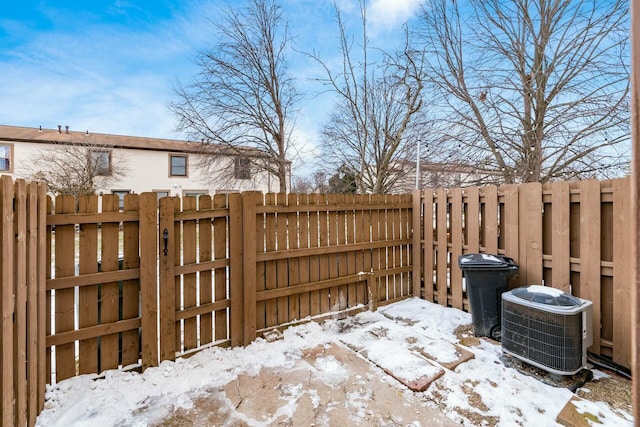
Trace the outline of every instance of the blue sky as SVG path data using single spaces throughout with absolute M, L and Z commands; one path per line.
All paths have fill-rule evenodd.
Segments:
M 0 124 L 34 127 L 54 128 L 58 125 L 69 126 L 71 130 L 166 138 L 180 138 L 175 132 L 175 119 L 167 108 L 175 80 L 187 81 L 198 71 L 191 60 L 196 51 L 214 43 L 212 23 L 224 2 L 216 0 L 169 1 L 165 0 L 23 0 L 2 2 L 0 12 Z M 330 64 L 335 54 L 337 32 L 333 10 L 333 0 L 280 0 L 296 40 L 296 48 L 308 52 L 315 50 Z M 309 80 L 319 71 L 314 63 L 301 56 L 291 57 L 291 71 L 307 97 L 297 121 L 298 147 L 309 155 L 317 141 L 317 131 L 332 103 L 330 96 L 315 97 L 320 89 Z M 402 23 L 414 16 L 422 0 L 368 0 L 371 44 L 380 47 L 395 46 L 401 31 Z M 357 25 L 358 13 L 357 0 L 337 0 L 349 25 Z

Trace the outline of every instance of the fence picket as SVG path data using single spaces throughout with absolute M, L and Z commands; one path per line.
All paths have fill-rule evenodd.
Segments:
M 551 250 L 552 260 L 552 282 L 550 285 L 565 292 L 570 292 L 570 272 L 571 268 L 570 255 L 570 191 L 568 182 L 556 182 L 551 184 L 552 200 Z
M 44 243 L 46 252 L 44 264 L 45 268 L 45 292 L 44 305 L 45 311 L 41 314 L 44 318 L 45 326 L 44 336 L 45 342 L 45 352 L 44 369 L 46 376 L 45 383 L 40 385 L 42 393 L 42 404 L 44 404 L 44 391 L 47 383 L 53 384 L 53 375 L 54 371 L 52 367 L 52 347 L 46 344 L 47 337 L 51 334 L 55 333 L 52 323 L 52 291 L 46 287 L 46 280 L 52 279 L 54 270 L 52 265 L 53 253 L 52 243 L 54 240 L 53 227 L 47 224 L 46 233 L 46 238 Z M 54 213 L 53 199 L 47 195 L 46 210 L 47 216 Z
M 261 211 L 257 215 L 255 221 L 255 240 L 256 246 L 255 250 L 258 254 L 266 253 L 266 238 L 267 222 L 266 215 Z M 256 289 L 258 292 L 266 290 L 267 272 L 267 262 L 265 261 L 259 263 L 256 267 Z M 257 301 L 256 316 L 256 327 L 259 329 L 265 329 L 267 322 L 266 318 L 267 308 L 266 301 Z M 256 203 L 256 200 L 251 199 L 250 203 Z M 262 206 L 264 202 L 260 201 L 258 206 Z M 243 225 L 243 230 L 247 227 Z M 248 202 L 248 199 L 243 199 Z
M 319 195 L 319 215 L 319 247 L 324 248 L 328 246 L 330 241 L 329 236 L 329 215 L 326 210 L 326 206 L 328 201 L 326 195 Z M 319 280 L 325 280 L 330 278 L 330 262 L 329 255 L 321 255 L 319 258 Z M 319 296 L 320 306 L 319 312 L 322 313 L 330 311 L 329 293 L 329 289 L 322 289 Z
M 204 218 L 199 220 L 197 232 L 198 234 L 198 262 L 203 263 L 211 261 L 215 250 L 212 237 L 218 230 L 223 237 L 226 237 L 226 231 L 222 232 L 226 225 L 224 218 L 208 219 Z M 198 281 L 199 279 L 199 301 L 200 305 L 208 304 L 214 301 L 214 294 L 213 289 L 214 283 L 212 269 L 207 269 L 199 272 Z M 198 342 L 201 347 L 214 341 L 214 330 L 213 313 L 204 313 L 199 316 L 200 324 Z M 199 210 L 204 211 L 212 209 L 214 204 L 211 197 L 207 195 L 202 195 L 198 199 Z M 216 221 L 224 221 L 221 227 L 216 226 Z M 226 242 L 223 242 L 224 249 L 226 252 Z M 225 195 L 218 195 L 224 199 Z M 224 333 L 226 339 L 226 326 Z M 216 229 L 212 234 L 212 228 Z M 226 312 L 224 318 L 226 321 Z
M 519 186 L 519 212 L 527 213 L 518 219 L 523 226 L 519 227 L 520 239 L 518 245 L 521 281 L 521 285 L 542 284 L 542 275 L 543 271 L 542 264 L 543 235 L 542 228 L 542 185 L 539 183 L 527 183 Z M 510 254 L 507 250 L 506 255 Z
M 347 235 L 346 231 L 347 223 L 347 214 L 346 209 L 337 211 L 336 225 L 337 227 L 337 245 L 345 245 L 347 242 Z M 346 285 L 336 288 L 338 299 L 331 301 L 335 311 L 345 310 L 348 306 L 348 296 L 349 292 L 348 288 L 353 285 Z M 349 253 L 347 252 L 342 252 L 337 255 L 336 260 L 337 268 L 336 273 L 336 277 L 340 277 L 347 274 L 347 264 Z M 345 207 L 346 203 L 346 194 L 342 194 L 337 197 L 337 202 L 339 206 Z
M 435 301 L 434 296 L 434 279 L 436 263 L 435 262 L 434 239 L 435 223 L 434 197 L 433 191 L 429 189 L 422 190 L 424 201 L 422 204 L 423 214 L 422 222 L 415 226 L 417 230 L 421 225 L 423 237 L 423 258 L 422 277 L 423 275 L 422 297 L 429 301 Z
M 299 237 L 298 248 L 305 249 L 309 248 L 310 231 L 309 196 L 306 194 L 298 194 L 299 218 Z M 299 257 L 299 284 L 306 284 L 310 282 L 310 256 Z M 310 292 L 299 294 L 299 314 L 301 320 L 311 315 Z
M 14 379 L 16 380 L 15 395 L 16 425 L 21 426 L 25 425 L 27 420 L 27 361 L 27 281 L 27 229 L 27 184 L 22 178 L 15 182 L 14 233 L 14 252 L 15 266 L 13 283 L 15 300 L 14 315 Z
M 327 245 L 332 246 L 337 244 L 338 236 L 338 230 L 339 212 L 336 210 L 330 210 L 327 215 L 327 219 L 328 223 L 327 227 L 328 239 Z M 332 287 L 326 292 L 326 299 L 327 309 L 322 311 L 337 311 L 339 306 L 338 293 L 339 289 Z M 327 274 L 326 278 L 332 279 L 338 277 L 338 260 L 336 254 L 332 254 L 327 257 Z M 332 207 L 339 204 L 338 195 L 329 195 L 327 198 L 329 207 Z
M 448 306 L 448 287 L 447 285 L 449 268 L 448 261 L 448 211 L 447 194 L 445 189 L 438 189 L 436 193 L 436 231 L 437 239 L 436 244 L 437 248 L 436 263 L 436 281 L 437 301 L 439 305 Z
M 371 209 L 369 207 L 363 211 L 363 242 L 369 243 L 373 242 L 372 234 L 373 222 L 373 215 Z M 363 272 L 369 273 L 373 270 L 372 263 L 372 255 L 373 249 L 363 249 L 362 254 Z M 366 299 L 363 299 L 364 302 L 366 300 L 371 308 L 375 302 L 372 299 L 373 296 L 368 293 L 372 289 L 368 289 L 363 283 L 363 290 L 366 294 Z M 362 195 L 359 200 L 363 204 L 371 204 L 371 197 L 368 195 Z
M 287 251 L 287 231 L 291 232 L 287 223 L 287 214 L 282 213 L 278 213 L 276 217 L 276 224 L 275 228 L 276 234 L 276 251 Z M 288 264 L 287 259 L 280 259 L 276 261 L 276 277 L 275 288 L 288 287 Z M 276 323 L 268 326 L 275 326 L 289 322 L 289 316 L 288 297 L 281 297 L 276 299 L 277 310 Z M 276 205 L 280 207 L 287 207 L 287 195 L 279 192 L 276 196 Z
M 348 208 L 345 213 L 346 229 L 346 237 L 345 244 L 352 244 L 356 242 L 358 238 L 357 237 L 356 213 L 352 208 Z M 345 274 L 351 276 L 362 270 L 358 270 L 358 266 L 357 253 L 354 251 L 349 251 L 344 257 L 344 263 L 346 266 L 346 271 L 341 270 L 341 275 Z M 360 303 L 365 303 L 365 301 L 358 299 L 358 285 L 354 283 L 347 286 L 347 307 L 354 307 Z M 345 197 L 345 206 L 352 207 L 355 203 L 355 196 L 350 194 Z
M 315 194 L 309 194 L 309 248 L 317 248 L 319 245 L 320 234 L 319 227 L 319 213 L 318 211 L 319 195 Z M 311 255 L 309 258 L 309 282 L 312 283 L 320 280 L 320 259 L 319 255 Z M 320 313 L 320 290 L 310 292 L 310 315 L 313 316 Z
M 123 230 L 123 269 L 136 269 L 140 267 L 140 238 L 139 240 L 140 231 L 139 227 L 140 219 L 136 221 L 125 221 L 122 226 Z M 134 319 L 140 316 L 139 310 L 140 304 L 140 278 L 122 281 L 122 315 L 120 320 Z M 121 363 L 124 366 L 128 366 L 138 364 L 140 357 L 140 331 L 137 327 L 136 329 L 122 332 L 121 339 L 121 352 L 122 350 Z M 139 212 L 139 195 L 127 194 L 124 198 L 124 212 Z
M 401 235 L 401 239 L 405 240 L 412 241 L 413 224 L 412 203 L 412 198 L 410 194 L 400 196 L 403 206 L 412 206 L 403 208 L 402 213 Z M 403 297 L 413 296 L 413 274 L 412 270 L 405 272 L 401 274 L 403 282 Z M 412 266 L 413 260 L 413 250 L 412 243 L 407 243 L 402 246 L 402 257 L 401 264 L 403 268 Z
M 399 207 L 401 202 L 401 195 L 391 195 L 391 203 L 391 231 L 387 236 L 389 240 L 401 239 L 401 231 L 402 227 L 401 223 L 402 219 L 402 209 Z M 386 268 L 394 268 L 402 266 L 402 257 L 403 245 L 395 245 L 387 250 L 389 250 L 389 258 L 390 264 Z M 393 296 L 394 300 L 404 296 L 403 289 L 402 273 L 398 274 L 394 274 L 389 278 L 392 280 Z
M 613 279 L 613 361 L 628 368 L 632 366 L 633 353 L 631 345 L 622 345 L 628 343 L 633 331 L 633 295 L 632 287 L 628 285 L 633 283 L 632 266 L 629 260 L 633 240 L 629 236 L 629 231 L 633 228 L 632 224 L 633 218 L 631 206 L 631 179 L 615 180 L 613 184 L 613 202 L 614 214 L 612 239 L 615 243 L 613 249 L 613 260 L 614 264 Z
M 175 268 L 176 251 L 179 257 L 179 235 L 175 233 L 174 220 L 175 206 L 180 200 L 174 197 L 161 198 L 159 204 L 159 226 L 158 230 L 160 246 L 159 261 L 160 280 L 159 295 L 159 311 L 160 315 L 159 330 L 159 352 L 160 360 L 174 360 L 177 349 L 176 344 L 176 329 L 175 325 L 176 311 Z
M 287 245 L 290 250 L 299 249 L 301 243 L 300 228 L 299 221 L 302 221 L 302 214 L 299 215 L 297 212 L 291 212 L 287 214 Z M 300 260 L 297 256 L 286 259 L 288 266 L 288 286 L 297 286 L 300 282 Z M 290 322 L 301 319 L 300 311 L 301 301 L 302 296 L 298 294 L 288 296 L 288 305 L 289 311 L 288 316 Z M 287 205 L 298 207 L 298 195 L 291 192 L 288 196 Z
M 39 271 L 40 266 L 38 258 L 39 252 L 39 234 L 43 232 L 45 228 L 40 228 L 39 219 L 40 200 L 39 195 L 39 185 L 35 182 L 30 182 L 27 187 L 26 209 L 27 245 L 25 268 L 27 269 L 26 277 L 27 307 L 27 329 L 26 333 L 27 351 L 27 375 L 26 382 L 27 392 L 26 403 L 28 414 L 28 426 L 35 425 L 36 418 L 39 412 L 38 401 L 39 376 L 38 367 L 38 362 L 41 356 L 40 347 L 44 348 L 44 342 L 40 342 L 39 330 L 44 328 L 38 322 L 38 310 L 39 300 L 44 296 L 40 294 L 39 283 L 40 276 Z
M 0 296 L 2 315 L 2 336 L 0 340 L 0 357 L 2 361 L 0 375 L 2 386 L 0 391 L 2 399 L 1 408 L 2 425 L 10 426 L 15 424 L 15 411 L 14 402 L 15 398 L 14 381 L 14 353 L 13 348 L 14 332 L 13 328 L 14 298 L 13 278 L 14 272 L 14 257 L 13 250 L 14 246 L 13 225 L 13 200 L 14 194 L 13 183 L 10 177 L 3 175 L 0 179 L 0 218 L 1 224 L 0 233 L 1 237 L 0 254 L 3 261 L 0 265 L 0 275 L 3 284 Z
M 462 191 L 459 187 L 450 191 L 451 202 L 450 215 L 451 243 L 450 274 L 450 287 L 452 299 L 452 306 L 459 309 L 463 309 L 462 272 L 458 265 L 458 256 L 462 254 L 463 239 L 462 230 Z
M 230 239 L 228 227 L 230 228 L 230 221 L 222 217 L 218 217 L 213 220 L 214 231 L 214 256 L 216 260 L 221 260 L 227 258 L 227 250 L 230 244 Z M 215 282 L 214 295 L 215 301 L 221 301 L 227 298 L 228 269 L 225 267 L 215 269 L 214 278 Z M 228 323 L 226 309 L 222 309 L 215 312 L 215 340 L 226 340 L 228 337 L 227 329 Z M 228 208 L 229 201 L 226 195 L 222 194 L 218 194 L 214 196 L 213 205 L 215 209 Z M 203 229 L 208 230 L 208 239 L 210 239 L 211 231 L 211 226 L 205 225 Z M 210 285 L 208 285 L 207 296 L 211 293 Z M 209 296 L 206 301 L 211 301 Z M 208 272 L 210 278 L 211 273 Z
M 381 225 L 380 226 L 381 216 L 380 209 L 375 207 L 370 210 L 371 226 L 371 241 L 374 245 L 380 241 Z M 380 251 L 379 247 L 375 247 L 370 250 L 369 260 L 370 271 L 373 272 L 380 270 Z M 374 301 L 370 302 L 376 305 L 379 301 L 381 293 L 379 280 L 375 279 L 372 286 L 376 289 L 371 290 Z M 379 203 L 380 195 L 369 195 L 369 202 L 375 205 Z
M 75 224 L 55 226 L 55 278 L 75 276 Z M 55 334 L 74 330 L 74 288 L 56 290 L 55 297 Z M 68 343 L 55 346 L 56 372 L 56 382 L 76 375 L 74 343 Z M 55 205 L 56 213 L 75 213 L 75 199 L 71 196 L 57 196 Z
M 277 246 L 277 219 L 275 213 L 267 212 L 266 217 L 265 242 L 265 253 L 274 252 Z M 266 261 L 265 266 L 265 290 L 275 289 L 277 286 L 277 266 L 276 261 Z M 276 300 L 267 300 L 265 308 L 266 320 L 265 327 L 271 327 L 277 325 L 278 315 L 278 306 Z M 267 193 L 265 196 L 264 206 L 268 207 L 276 205 L 276 195 L 273 193 Z
M 486 253 L 494 254 L 498 254 L 498 244 L 500 231 L 499 226 L 498 211 L 499 213 L 498 196 L 497 186 L 487 186 L 481 188 L 481 193 L 484 197 L 482 220 L 482 226 L 483 230 L 482 235 L 482 245 Z
M 242 229 L 247 231 L 242 233 L 242 248 L 231 251 L 232 255 L 241 249 L 242 257 L 242 264 L 236 264 L 236 268 L 232 270 L 231 280 L 234 281 L 231 291 L 232 299 L 232 313 L 235 307 L 236 311 L 232 315 L 232 325 L 242 326 L 242 332 L 241 336 L 243 345 L 247 345 L 255 340 L 258 324 L 256 320 L 256 293 L 264 286 L 252 278 L 257 277 L 256 266 L 256 260 L 257 254 L 264 252 L 265 241 L 258 238 L 264 231 L 264 224 L 261 219 L 262 215 L 256 217 L 257 209 L 262 207 L 266 204 L 261 192 L 245 192 L 242 196 L 242 206 L 235 202 L 229 207 L 242 207 Z M 243 298 L 242 311 L 238 310 L 239 298 Z M 232 344 L 239 341 L 239 337 L 232 337 Z M 238 219 L 234 221 L 238 227 L 238 232 L 240 232 Z M 243 277 L 244 281 L 238 282 L 238 277 Z M 256 230 L 256 234 L 252 235 L 251 230 Z M 238 271 L 239 266 L 242 272 Z
M 463 194 L 467 196 L 467 200 L 464 218 L 465 224 L 464 231 L 465 231 L 463 244 L 466 246 L 466 253 L 478 253 L 480 250 L 480 236 L 481 232 L 480 227 L 480 193 L 478 187 L 471 187 L 463 190 Z
M 182 265 L 187 265 L 196 263 L 197 257 L 196 220 L 184 220 L 182 223 L 182 242 L 183 247 L 182 254 Z M 196 307 L 197 296 L 196 283 L 196 273 L 191 273 L 183 274 L 182 280 L 183 302 L 183 309 L 187 309 Z M 183 332 L 184 336 L 183 340 L 184 352 L 188 351 L 197 347 L 197 321 L 196 317 L 191 316 L 183 320 Z M 184 212 L 195 211 L 197 206 L 197 202 L 196 198 L 192 196 L 182 198 Z
M 601 199 L 599 182 L 594 180 L 581 181 L 579 185 L 580 195 L 580 297 L 593 302 L 593 339 L 594 343 L 589 350 L 596 353 L 600 353 L 601 321 L 601 306 L 600 302 L 601 290 L 600 286 L 601 282 L 600 219 L 600 207 Z
M 158 265 L 158 256 L 161 260 L 165 256 L 158 246 L 158 228 L 159 222 L 157 197 L 155 193 L 144 193 L 140 196 L 139 205 L 140 211 L 139 215 L 140 221 L 139 231 L 140 251 L 141 323 L 141 336 L 142 346 L 141 350 L 142 368 L 157 366 L 159 361 L 158 344 L 159 340 L 158 331 L 158 312 L 159 308 L 157 303 L 159 294 L 157 269 Z
M 90 274 L 98 272 L 98 224 L 81 224 L 79 228 L 79 275 Z M 98 285 L 79 287 L 79 327 L 84 328 L 98 325 Z M 94 337 L 79 341 L 79 373 L 84 374 L 98 372 L 98 338 Z M 78 209 L 79 213 L 93 214 L 98 212 L 98 195 L 84 195 L 79 198 Z
M 512 184 L 504 186 L 504 202 L 501 208 L 500 215 L 500 236 L 499 241 L 502 245 L 499 244 L 498 250 L 502 249 L 504 254 L 514 259 L 518 263 L 524 261 L 519 254 L 519 223 L 520 219 L 519 212 L 519 190 L 517 185 Z M 526 285 L 526 274 L 520 272 L 520 285 Z
M 102 223 L 102 230 L 101 261 L 101 272 L 115 271 L 119 270 L 119 223 Z M 116 322 L 119 320 L 120 291 L 118 282 L 110 282 L 99 285 L 100 303 L 99 318 L 101 324 Z M 103 335 L 100 339 L 100 370 L 112 369 L 117 368 L 120 363 L 119 356 L 118 334 Z M 102 196 L 102 212 L 118 212 L 119 208 L 119 199 L 117 195 L 110 194 Z

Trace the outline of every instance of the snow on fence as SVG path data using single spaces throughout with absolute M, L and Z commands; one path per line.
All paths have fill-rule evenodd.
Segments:
M 45 384 L 86 373 L 99 373 L 107 369 L 144 369 L 206 347 L 244 345 L 276 327 L 329 316 L 343 316 L 415 295 L 438 303 L 467 310 L 468 303 L 457 261 L 458 254 L 473 252 L 499 253 L 514 258 L 520 267 L 518 285 L 543 283 L 594 301 L 594 345 L 589 349 L 629 368 L 631 356 L 631 237 L 630 180 L 598 181 L 418 191 L 411 195 L 310 195 L 249 193 L 160 199 L 153 193 L 125 195 L 123 210 L 116 195 L 73 197 L 61 196 L 47 202 L 43 186 L 1 178 L 2 244 L 2 425 L 32 425 L 43 404 Z

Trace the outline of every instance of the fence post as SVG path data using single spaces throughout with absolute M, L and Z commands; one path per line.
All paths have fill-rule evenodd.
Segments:
M 422 235 L 421 231 L 423 226 L 422 221 L 421 209 L 422 205 L 421 192 L 420 190 L 414 190 L 412 193 L 412 223 L 413 227 L 412 234 L 412 257 L 413 267 L 412 280 L 410 294 L 414 296 L 422 297 L 421 289 L 422 267 L 421 259 L 422 245 Z
M 180 236 L 175 234 L 174 219 L 174 211 L 175 203 L 180 201 L 175 197 L 160 198 L 159 223 L 159 269 L 160 273 L 159 310 L 162 314 L 159 326 L 159 343 L 160 347 L 159 352 L 160 360 L 174 360 L 176 352 L 175 299 L 175 249 L 179 247 Z
M 14 298 L 13 291 L 13 262 L 13 183 L 11 178 L 5 175 L 1 177 L 0 184 L 0 256 L 2 260 L 0 264 L 0 275 L 2 282 L 2 289 L 0 295 L 0 302 L 2 318 L 2 332 L 0 352 L 1 367 L 0 376 L 2 385 L 1 398 L 2 425 L 14 425 L 14 387 L 13 366 L 14 362 L 13 335 Z
M 158 258 L 158 210 L 157 195 L 153 193 L 144 193 L 139 196 L 139 221 L 140 243 L 140 279 L 141 301 L 141 336 L 142 340 L 141 357 L 143 370 L 149 367 L 158 366 L 158 306 L 157 302 L 158 292 L 157 272 Z
M 229 277 L 230 313 L 230 333 L 231 347 L 240 346 L 244 344 L 244 296 L 243 283 L 246 279 L 244 277 L 243 252 L 244 240 L 243 235 L 248 232 L 243 227 L 243 198 L 239 193 L 228 194 L 229 222 L 229 256 L 230 260 Z
M 243 338 L 243 344 L 247 345 L 256 339 L 256 254 L 257 244 L 263 245 L 263 242 L 256 242 L 255 229 L 256 231 L 256 207 L 258 203 L 262 203 L 262 193 L 252 191 L 242 193 L 242 241 L 243 287 L 244 291 L 243 300 L 243 315 L 244 319 Z

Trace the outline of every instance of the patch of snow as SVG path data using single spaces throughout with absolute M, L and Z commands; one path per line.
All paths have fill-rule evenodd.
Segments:
M 37 420 L 36 426 L 74 426 L 119 425 L 144 426 L 161 422 L 179 408 L 191 409 L 199 397 L 213 394 L 242 375 L 257 376 L 264 367 L 291 368 L 303 357 L 305 350 L 342 342 L 377 364 L 409 379 L 429 374 L 429 367 L 440 369 L 419 356 L 414 349 L 422 348 L 441 363 L 451 359 L 452 344 L 457 342 L 454 332 L 457 326 L 471 324 L 470 315 L 459 310 L 448 308 L 416 298 L 412 298 L 380 308 L 377 312 L 367 311 L 346 319 L 328 321 L 322 324 L 310 322 L 284 330 L 283 339 L 272 342 L 260 339 L 245 347 L 223 349 L 214 347 L 198 352 L 189 358 L 166 361 L 141 373 L 116 371 L 107 371 L 103 377 L 84 375 L 62 381 L 47 388 L 45 408 Z M 437 406 L 452 419 L 466 425 L 473 425 L 464 415 L 466 410 L 484 417 L 496 417 L 499 426 L 526 425 L 554 425 L 558 413 L 574 395 L 567 389 L 552 387 L 504 365 L 501 359 L 502 347 L 495 343 L 480 339 L 480 345 L 470 348 L 476 357 L 460 365 L 431 384 L 425 392 L 412 394 L 423 399 L 424 405 Z M 263 420 L 244 419 L 239 415 L 238 421 L 253 425 L 266 425 L 294 413 L 301 398 L 306 395 L 316 409 L 322 402 L 316 390 L 305 390 L 304 384 L 294 384 L 279 392 L 286 403 Z M 319 354 L 313 361 L 314 373 L 328 385 L 335 385 L 348 374 L 344 365 L 333 356 Z M 633 416 L 624 413 L 619 414 L 609 409 L 605 403 L 584 401 L 577 405 L 579 411 L 595 415 L 606 426 L 633 425 Z M 372 399 L 366 386 L 367 378 L 359 377 L 364 386 L 349 397 L 349 422 L 355 424 L 367 419 Z M 392 381 L 400 394 L 409 392 L 399 383 Z M 605 373 L 594 369 L 594 379 L 606 377 Z M 319 414 L 316 423 L 323 424 L 323 415 Z M 380 370 L 376 370 L 386 381 L 389 377 Z M 338 402 L 328 403 L 329 409 Z
M 537 285 L 531 285 L 527 287 L 527 291 L 533 293 L 539 293 L 547 295 L 554 297 L 557 297 L 563 295 L 564 293 L 562 290 L 553 288 L 552 287 Z
M 592 369 L 593 376 L 593 380 L 597 380 L 605 378 L 610 378 L 611 376 L 605 372 L 601 371 L 597 369 Z
M 603 402 L 600 404 L 584 400 L 581 400 L 572 402 L 576 407 L 577 412 L 583 414 L 590 414 L 587 416 L 595 422 L 591 424 L 606 427 L 616 427 L 633 426 L 633 419 L 630 415 L 626 414 L 619 414 L 609 409 L 607 405 Z M 625 416 L 621 419 L 621 415 Z

